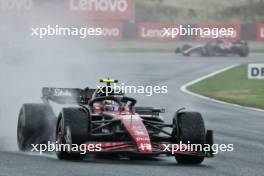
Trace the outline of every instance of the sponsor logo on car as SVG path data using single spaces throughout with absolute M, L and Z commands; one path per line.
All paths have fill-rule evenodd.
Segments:
M 72 96 L 71 92 L 67 91 L 69 90 L 58 89 L 54 89 L 54 96 Z
M 136 137 L 136 141 L 148 141 L 151 140 L 147 137 Z
M 152 149 L 152 148 L 151 144 L 145 143 L 141 143 L 143 144 L 140 144 L 139 148 L 141 149 L 139 150 L 146 151 L 151 151 Z

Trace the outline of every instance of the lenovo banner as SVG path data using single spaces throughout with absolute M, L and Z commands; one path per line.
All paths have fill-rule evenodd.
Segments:
M 264 24 L 257 24 L 257 40 L 260 41 L 264 41 Z
M 98 22 L 99 23 L 94 23 L 92 26 L 96 28 L 101 28 L 102 30 L 102 35 L 98 36 L 95 37 L 97 38 L 105 39 L 118 40 L 122 40 L 123 38 L 124 27 L 122 23 L 116 22 Z
M 197 35 L 197 39 L 200 40 L 208 40 L 220 38 L 230 40 L 239 40 L 240 38 L 240 25 L 238 24 L 208 24 L 204 25 L 197 25 L 197 27 L 195 28 L 199 29 L 199 34 Z
M 128 20 L 133 18 L 134 12 L 134 0 L 65 0 L 67 9 L 67 13 L 83 16 L 84 16 L 91 19 L 99 19 L 124 20 Z
M 28 11 L 32 10 L 34 5 L 34 1 L 32 0 L 0 0 L 0 10 L 3 11 Z
M 172 33 L 172 29 L 178 29 L 179 27 L 178 25 L 174 24 L 156 24 L 146 23 L 142 23 L 138 25 L 138 39 L 145 40 L 149 40 L 168 41 L 179 40 L 180 36 L 178 35 L 171 35 Z

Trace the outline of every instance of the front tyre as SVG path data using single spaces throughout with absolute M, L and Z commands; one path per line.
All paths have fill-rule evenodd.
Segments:
M 178 139 L 180 142 L 181 140 L 183 144 L 188 144 L 189 141 L 191 145 L 192 144 L 201 144 L 202 147 L 205 143 L 206 137 L 206 133 L 203 119 L 200 113 L 196 112 L 183 112 L 174 117 L 174 122 L 176 117 L 178 134 L 179 138 Z M 179 155 L 175 157 L 175 158 L 179 164 L 199 164 L 203 162 L 204 158 L 204 156 L 197 156 L 183 155 Z
M 31 103 L 33 104 L 26 104 L 22 105 L 22 106 L 19 113 L 17 129 L 17 144 L 20 151 L 30 151 L 32 148 L 32 144 L 47 144 L 49 140 L 50 141 L 52 140 L 52 136 L 55 125 L 55 117 L 53 112 L 50 106 L 45 104 L 35 104 Z
M 188 44 L 184 44 L 186 45 L 183 45 L 181 51 L 183 52 L 191 48 L 192 46 Z
M 75 154 L 71 149 L 72 145 L 76 145 L 80 146 L 83 143 L 87 141 L 88 137 L 89 117 L 89 113 L 79 108 L 63 108 L 59 116 L 57 124 L 56 133 L 56 140 L 60 146 L 66 146 L 65 148 L 61 148 L 57 151 L 56 152 L 58 159 L 63 160 L 82 160 L 84 157 L 84 155 L 77 152 Z M 67 150 L 63 149 L 67 148 Z
M 247 45 L 243 45 L 242 47 L 238 49 L 238 55 L 241 57 L 247 57 L 249 54 L 249 47 Z

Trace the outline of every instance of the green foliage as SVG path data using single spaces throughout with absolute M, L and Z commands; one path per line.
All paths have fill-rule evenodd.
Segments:
M 247 66 L 248 65 L 244 64 L 237 67 L 216 75 L 207 79 L 206 79 L 188 87 L 188 90 L 206 96 L 225 101 L 238 104 L 245 106 L 255 107 L 264 109 L 264 80 L 249 80 L 247 77 Z

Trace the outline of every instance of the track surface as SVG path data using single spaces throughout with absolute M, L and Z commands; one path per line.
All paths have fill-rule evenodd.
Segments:
M 244 58 L 202 58 L 194 57 L 187 58 L 170 54 L 131 54 L 121 53 L 117 54 L 102 54 L 94 56 L 101 59 L 89 65 L 87 70 L 82 69 L 80 73 L 73 74 L 72 77 L 83 77 L 84 73 L 87 74 L 89 81 L 93 82 L 102 77 L 110 76 L 130 85 L 167 85 L 169 90 L 168 94 L 156 95 L 149 97 L 136 95 L 141 105 L 152 105 L 156 107 L 163 107 L 167 110 L 165 114 L 166 121 L 170 122 L 173 114 L 179 107 L 186 107 L 190 110 L 194 110 L 202 112 L 207 128 L 215 130 L 215 143 L 233 143 L 235 148 L 234 152 L 226 152 L 218 154 L 214 159 L 206 159 L 202 165 L 198 166 L 188 166 L 178 165 L 174 158 L 159 158 L 151 160 L 129 161 L 131 160 L 95 160 L 91 159 L 81 162 L 69 162 L 57 160 L 55 156 L 51 155 L 40 156 L 35 154 L 25 154 L 14 151 L 4 151 L 0 152 L 0 176 L 21 176 L 36 175 L 45 176 L 49 175 L 60 176 L 71 176 L 76 175 L 81 176 L 94 175 L 101 176 L 105 175 L 110 176 L 129 176 L 142 175 L 146 176 L 155 175 L 159 176 L 186 175 L 199 175 L 203 176 L 210 175 L 225 175 L 252 176 L 263 175 L 264 157 L 264 117 L 263 113 L 229 106 L 208 101 L 185 94 L 179 90 L 180 86 L 199 77 L 200 77 L 233 64 L 248 62 L 264 61 L 264 56 L 255 54 L 246 59 Z M 80 79 L 75 81 L 76 85 L 83 85 Z M 93 73 L 88 71 L 93 67 Z

